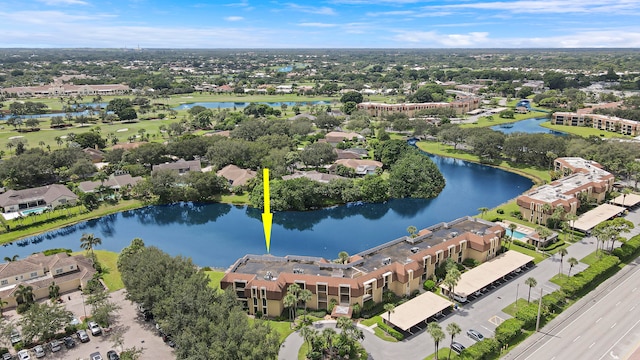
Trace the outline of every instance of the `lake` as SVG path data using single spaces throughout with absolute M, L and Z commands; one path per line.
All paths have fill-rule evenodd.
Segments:
M 252 103 L 250 102 L 197 102 L 193 103 L 186 103 L 172 109 L 176 110 L 180 110 L 189 109 L 195 106 L 202 106 L 206 108 L 222 109 L 237 108 L 243 108 Z M 268 105 L 272 107 L 280 107 L 283 103 L 290 107 L 295 105 L 302 106 L 310 104 L 313 105 L 327 105 L 331 103 L 327 101 L 303 101 L 299 102 L 289 101 L 283 102 L 254 102 L 260 104 L 264 104 Z
M 559 136 L 566 136 L 566 133 L 553 130 L 546 128 L 541 126 L 541 124 L 549 120 L 546 118 L 531 118 L 512 123 L 497 125 L 491 127 L 492 130 L 499 131 L 508 134 L 519 132 L 524 133 L 547 133 Z
M 271 254 L 282 256 L 290 254 L 326 257 L 333 260 L 341 250 L 353 254 L 406 235 L 408 226 L 415 226 L 419 229 L 444 221 L 449 221 L 467 215 L 475 215 L 480 207 L 492 208 L 521 194 L 532 186 L 532 181 L 519 175 L 494 168 L 464 161 L 430 155 L 442 172 L 447 182 L 444 191 L 435 199 L 396 199 L 380 204 L 351 204 L 307 212 L 275 212 L 271 244 Z M 142 238 L 147 245 L 154 245 L 171 254 L 191 257 L 195 263 L 202 266 L 227 267 L 247 253 L 256 254 L 266 253 L 260 209 L 225 204 L 200 204 L 184 203 L 164 206 L 152 206 L 107 216 L 15 242 L 2 248 L 2 256 L 26 255 L 47 249 L 60 247 L 78 250 L 82 233 L 92 233 L 103 241 L 97 248 L 118 252 L 136 237 Z

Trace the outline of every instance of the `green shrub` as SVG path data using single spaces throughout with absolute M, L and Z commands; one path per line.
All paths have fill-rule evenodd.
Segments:
M 44 250 L 43 253 L 46 256 L 53 255 L 59 253 L 65 253 L 69 254 L 73 252 L 72 251 L 71 249 L 59 248 L 54 248 L 56 249 L 52 249 Z
M 426 280 L 423 285 L 424 290 L 429 291 L 434 291 L 436 288 L 436 283 L 432 280 Z
M 522 327 L 528 330 L 534 329 L 537 321 L 538 305 L 537 303 L 530 303 L 523 307 L 519 307 L 516 313 L 515 318 L 522 322 Z M 545 315 L 543 310 L 541 317 Z
M 500 215 L 504 214 L 504 210 L 500 208 L 499 208 L 496 210 L 497 214 L 501 214 Z
M 551 251 L 564 245 L 565 245 L 565 242 L 561 240 L 549 245 L 548 246 L 543 248 L 544 251 Z
M 543 296 L 542 301 L 546 309 L 553 313 L 560 312 L 564 309 L 565 304 L 566 306 L 566 294 L 561 290 L 557 290 L 553 292 Z
M 619 258 L 607 255 L 598 260 L 583 271 L 567 279 L 560 289 L 565 292 L 570 297 L 580 296 L 589 291 L 593 287 L 610 276 L 618 270 Z
M 377 322 L 378 327 L 387 333 L 394 338 L 399 341 L 402 341 L 405 337 L 399 332 L 388 325 L 381 319 Z
M 493 358 L 493 356 L 497 354 L 500 349 L 500 343 L 496 340 L 492 338 L 486 338 L 482 341 L 478 342 L 471 346 L 466 348 L 462 353 L 459 358 L 466 360 L 480 360 Z
M 359 303 L 355 303 L 357 304 L 352 305 L 352 312 L 353 318 L 359 318 L 360 316 L 361 311 L 361 307 Z
M 623 243 L 620 247 L 613 250 L 613 255 L 617 257 L 622 261 L 628 261 L 638 256 L 640 252 L 640 235 L 636 235 L 630 239 L 625 243 Z
M 481 263 L 475 259 L 471 258 L 467 258 L 462 262 L 464 266 L 471 268 L 473 268 L 479 265 Z
M 503 345 L 507 344 L 521 334 L 523 325 L 524 324 L 522 321 L 515 318 L 511 318 L 506 320 L 496 327 L 495 334 L 495 339 Z
M 536 250 L 536 247 L 532 245 L 518 240 L 514 240 L 512 243 L 517 246 L 518 246 L 531 250 Z

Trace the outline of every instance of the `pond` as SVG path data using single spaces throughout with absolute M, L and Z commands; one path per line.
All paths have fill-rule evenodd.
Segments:
M 172 109 L 176 110 L 180 110 L 189 109 L 195 106 L 202 106 L 206 108 L 220 109 L 224 109 L 235 108 L 233 109 L 243 108 L 252 103 L 250 102 L 197 102 L 193 103 L 186 103 Z M 272 107 L 280 107 L 283 103 L 290 107 L 296 105 L 300 106 L 311 105 L 327 105 L 331 103 L 327 101 L 303 101 L 299 102 L 291 101 L 287 101 L 283 102 L 254 102 L 260 104 L 264 104 L 268 105 Z
M 449 221 L 464 216 L 477 214 L 480 207 L 492 208 L 515 197 L 531 187 L 533 183 L 527 178 L 495 168 L 448 158 L 431 156 L 441 170 L 447 182 L 444 191 L 435 199 L 396 199 L 380 204 L 351 204 L 307 212 L 275 212 L 271 244 L 271 254 L 282 256 L 290 254 L 326 257 L 333 260 L 341 250 L 353 254 L 406 235 L 408 226 L 415 226 L 419 229 L 444 221 Z M 91 233 L 102 239 L 102 245 L 96 248 L 118 252 L 136 237 L 142 238 L 147 245 L 154 245 L 171 254 L 191 257 L 196 264 L 203 266 L 227 267 L 246 254 L 266 254 L 260 209 L 224 204 L 201 204 L 183 203 L 164 206 L 152 206 L 107 216 L 15 242 L 2 248 L 3 256 L 26 255 L 47 249 L 60 247 L 78 250 L 82 233 Z
M 524 133 L 547 133 L 559 136 L 566 136 L 566 133 L 553 130 L 546 128 L 541 126 L 541 124 L 549 120 L 546 118 L 531 118 L 512 123 L 497 125 L 491 127 L 492 130 L 499 131 L 508 134 L 519 132 Z

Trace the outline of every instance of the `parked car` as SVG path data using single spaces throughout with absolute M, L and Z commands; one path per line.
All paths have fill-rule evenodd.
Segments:
M 10 337 L 11 343 L 13 345 L 14 345 L 22 341 L 21 335 L 20 334 L 16 328 L 12 329 Z
M 97 336 L 102 334 L 102 330 L 99 325 L 95 322 L 89 322 L 88 327 L 91 332 L 93 336 Z
M 107 353 L 107 359 L 110 360 L 120 360 L 119 356 L 116 351 L 112 350 L 109 350 Z
M 103 359 L 100 353 L 98 352 L 94 352 L 96 353 L 91 353 L 90 356 L 90 360 L 103 360 Z
M 2 354 L 2 360 L 12 360 L 13 358 L 13 357 L 8 351 Z
M 44 357 L 46 354 L 43 346 L 39 345 L 33 349 L 33 350 L 35 354 L 35 357 L 38 358 Z
M 54 340 L 49 343 L 49 348 L 51 351 L 52 352 L 56 352 L 61 350 L 62 348 L 62 343 L 58 340 Z
M 90 341 L 90 339 L 86 331 L 84 330 L 78 330 L 77 333 L 78 339 L 79 337 L 80 342 L 84 343 Z
M 473 329 L 470 329 L 467 331 L 467 335 L 471 338 L 476 341 L 482 341 L 484 338 L 484 336 L 479 332 Z
M 21 360 L 30 360 L 31 358 L 29 354 L 28 350 L 24 349 L 18 352 L 18 359 Z
M 65 346 L 68 349 L 75 347 L 76 343 L 75 342 L 72 338 L 68 336 L 63 339 Z
M 463 345 L 457 342 L 453 342 L 451 345 L 451 349 L 457 353 L 458 354 L 460 354 L 466 347 Z

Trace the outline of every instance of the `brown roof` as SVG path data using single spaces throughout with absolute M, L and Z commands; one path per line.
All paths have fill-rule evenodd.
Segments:
M 226 131 L 222 131 L 210 132 L 206 133 L 203 135 L 209 137 L 212 136 L 217 136 L 230 137 L 230 131 L 228 130 L 224 130 Z
M 43 200 L 48 204 L 62 197 L 67 197 L 75 199 L 79 197 L 65 186 L 60 184 L 49 185 L 40 187 L 21 190 L 9 190 L 2 194 L 0 194 L 0 207 L 15 205 L 29 201 Z
M 106 155 L 101 150 L 90 148 L 87 148 L 83 149 L 83 153 L 84 152 L 90 156 L 92 160 L 101 161 L 104 159 L 104 155 Z
M 325 136 L 326 141 L 330 143 L 337 143 L 341 142 L 345 140 L 350 140 L 355 139 L 357 140 L 364 139 L 364 136 L 354 132 L 341 132 L 334 131 L 327 133 Z
M 321 173 L 317 171 L 309 171 L 307 172 L 297 172 L 290 175 L 286 175 L 281 178 L 284 180 L 289 180 L 304 177 L 309 179 L 315 181 L 323 183 L 328 183 L 332 180 L 341 179 L 347 179 L 341 176 L 331 174 Z
M 244 185 L 251 179 L 256 178 L 256 172 L 252 170 L 248 169 L 243 169 L 231 164 L 226 166 L 217 172 L 217 175 L 226 178 L 230 182 L 232 186 L 240 186 Z
M 146 144 L 146 142 L 136 142 L 134 143 L 129 143 L 117 144 L 112 146 L 112 150 L 120 149 L 129 150 L 134 149 L 144 144 Z
M 188 161 L 181 159 L 177 161 L 172 163 L 167 163 L 155 165 L 152 167 L 152 171 L 165 170 L 167 169 L 172 170 L 196 171 L 201 171 L 201 165 L 199 160 L 192 160 Z
M 360 166 L 369 166 L 382 167 L 383 165 L 381 162 L 373 160 L 359 159 L 340 159 L 335 162 L 335 164 L 340 165 L 342 165 L 351 168 L 356 169 Z

